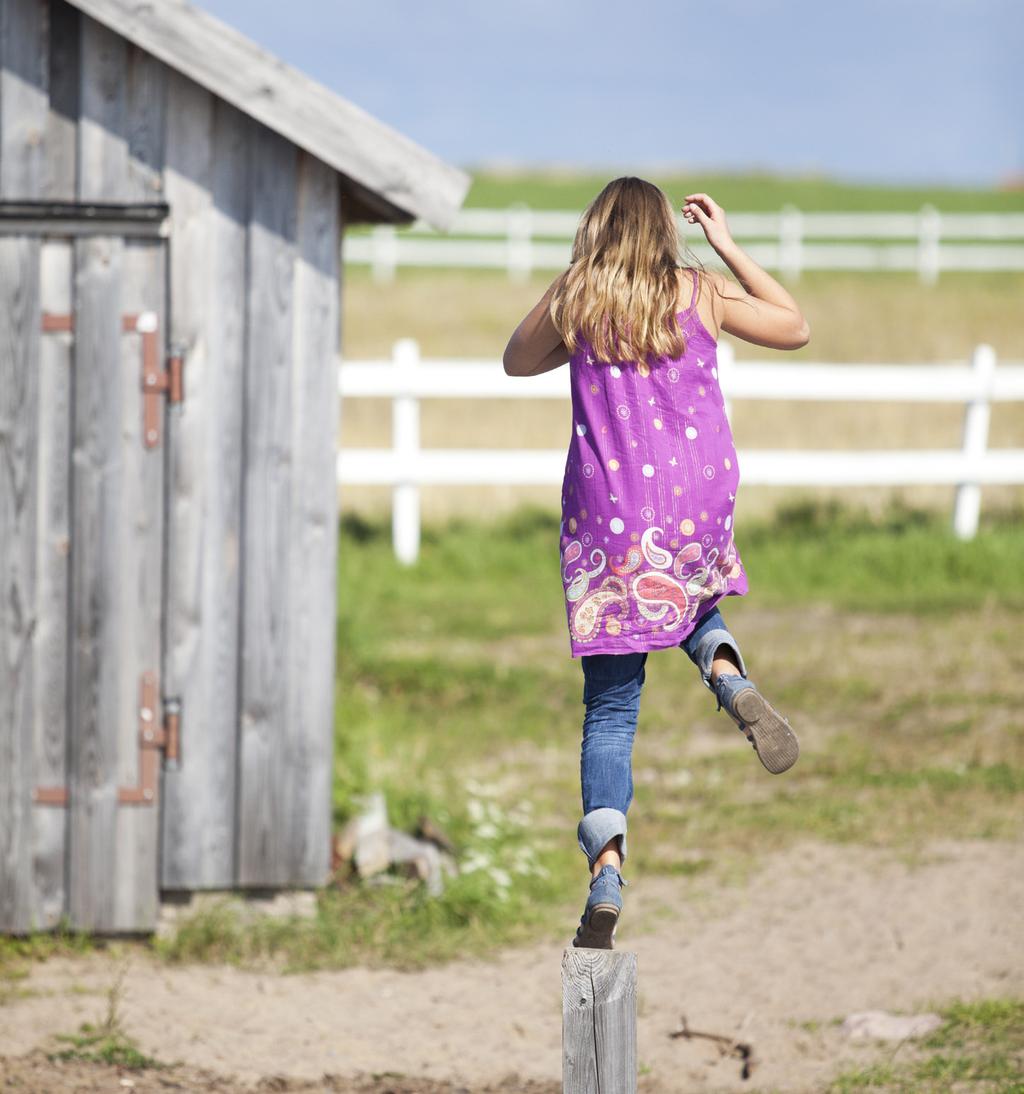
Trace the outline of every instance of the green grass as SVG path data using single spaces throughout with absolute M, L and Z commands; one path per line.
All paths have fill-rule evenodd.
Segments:
M 931 203 L 941 211 L 1019 211 L 1024 209 L 1024 193 L 981 188 L 876 185 L 843 181 L 819 175 L 757 172 L 729 173 L 692 172 L 670 173 L 638 171 L 640 175 L 659 186 L 680 204 L 687 193 L 708 192 L 724 207 L 760 212 L 776 211 L 789 202 L 806 211 L 918 211 L 923 203 Z M 519 172 L 497 172 L 469 167 L 473 180 L 464 204 L 464 208 L 503 208 L 521 201 L 536 209 L 581 211 L 612 178 L 631 173 L 627 170 L 608 172 L 526 170 Z
M 803 503 L 785 508 L 771 525 L 748 525 L 737 533 L 752 591 L 723 603 L 723 613 L 742 637 L 748 612 L 780 621 L 768 640 L 746 651 L 760 679 L 804 731 L 801 761 L 784 779 L 766 778 L 739 732 L 719 714 L 684 655 L 672 650 L 652 654 L 634 756 L 635 796 L 630 817 L 634 871 L 694 878 L 741 875 L 759 854 L 808 839 L 914 851 L 932 838 L 1016 838 L 1023 834 L 1024 756 L 1018 613 L 1024 601 L 1024 569 L 1008 562 L 1024 555 L 1024 522 L 988 517 L 974 541 L 956 541 L 942 517 L 896 505 L 880 517 Z M 585 864 L 574 840 L 579 811 L 580 664 L 569 655 L 558 561 L 557 515 L 526 506 L 491 522 L 458 518 L 423 528 L 420 559 L 406 568 L 394 560 L 388 522 L 353 516 L 343 519 L 340 548 L 334 820 L 341 827 L 370 791 L 384 791 L 390 823 L 410 832 L 425 814 L 449 834 L 464 870 L 435 901 L 414 881 L 389 874 L 382 883 L 358 883 L 343 871 L 321 895 L 314 919 L 247 923 L 231 902 L 187 920 L 173 939 L 156 945 L 169 960 L 215 959 L 296 969 L 364 963 L 413 967 L 518 941 L 561 938 L 577 912 Z M 698 732 L 722 741 L 712 752 L 693 750 Z
M 942 1009 L 943 1025 L 931 1035 L 913 1045 L 913 1060 L 896 1059 L 896 1052 L 890 1061 L 841 1074 L 829 1088 L 829 1094 L 851 1094 L 862 1091 L 883 1091 L 887 1094 L 943 1094 L 964 1091 L 984 1091 L 988 1094 L 1020 1094 L 1024 1089 L 1024 1001 L 1006 999 L 954 1004 Z
M 82 1022 L 78 1034 L 57 1034 L 56 1039 L 67 1047 L 47 1053 L 50 1060 L 67 1061 L 74 1060 L 114 1065 L 131 1070 L 158 1069 L 167 1065 L 141 1052 L 132 1040 L 121 1031 Z
M 938 613 L 999 603 L 1016 608 L 1024 607 L 1024 566 L 1013 565 L 1011 560 L 1024 558 L 1023 512 L 1003 514 L 972 541 L 960 542 L 950 534 L 948 519 L 927 510 L 910 508 L 895 498 L 881 518 L 874 521 L 836 501 L 803 501 L 783 507 L 776 520 L 736 531 L 751 585 L 762 604 L 783 604 L 798 601 L 823 601 L 851 611 Z
M 76 956 L 91 952 L 98 945 L 89 933 L 72 930 L 65 916 L 52 931 L 39 931 L 23 936 L 0 936 L 0 1006 L 11 1000 L 32 994 L 31 990 L 24 986 L 24 981 L 28 978 L 31 965 L 55 956 Z
M 994 189 L 908 186 L 904 187 L 844 182 L 819 175 L 755 172 L 733 173 L 709 173 L 704 171 L 670 174 L 638 172 L 673 197 L 700 191 L 709 193 L 727 209 L 732 207 L 746 211 L 775 211 L 788 201 L 807 211 L 856 210 L 915 211 L 928 201 L 941 210 L 1016 211 L 1024 209 L 1024 195 L 1019 191 L 999 191 Z M 625 170 L 609 173 L 546 172 L 538 170 L 509 173 L 471 170 L 473 181 L 464 207 L 500 208 L 521 200 L 538 209 L 581 210 L 611 179 L 630 172 Z
M 418 880 L 386 874 L 361 884 L 351 881 L 320 891 L 315 918 L 267 918 L 246 922 L 238 901 L 229 898 L 189 917 L 170 939 L 153 941 L 155 951 L 169 961 L 215 960 L 247 967 L 266 966 L 289 972 L 363 964 L 408 968 L 492 950 L 496 942 L 525 942 L 553 926 L 552 907 L 557 905 L 562 886 L 554 872 L 529 853 L 528 810 L 510 813 L 486 797 L 475 797 L 468 786 L 460 794 L 457 813 L 438 806 L 432 815 L 456 838 L 460 848 L 460 874 L 448 878 L 442 895 L 432 898 Z M 394 796 L 392 823 L 398 824 L 423 803 L 415 793 Z
M 161 1069 L 168 1065 L 141 1052 L 134 1041 L 123 1028 L 120 1009 L 127 966 L 122 964 L 107 993 L 107 1006 L 103 1017 L 98 1023 L 82 1022 L 76 1034 L 55 1034 L 55 1040 L 66 1047 L 47 1052 L 48 1059 L 55 1061 L 81 1061 L 106 1064 L 129 1070 Z

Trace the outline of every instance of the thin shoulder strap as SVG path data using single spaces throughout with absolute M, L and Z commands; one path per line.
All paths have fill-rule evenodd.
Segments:
M 699 284 L 698 277 L 696 269 L 691 268 L 691 273 L 693 281 L 693 290 L 692 297 L 689 308 L 691 312 L 694 308 L 697 300 Z

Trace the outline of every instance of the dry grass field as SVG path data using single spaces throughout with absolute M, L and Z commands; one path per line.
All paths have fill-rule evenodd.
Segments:
M 914 276 L 890 274 L 808 274 L 788 286 L 811 323 L 810 345 L 792 353 L 772 352 L 728 336 L 738 359 L 878 363 L 917 363 L 966 360 L 975 344 L 989 342 L 1001 361 L 1024 362 L 1024 274 L 944 274 L 935 286 L 922 286 Z M 512 331 L 554 277 L 539 275 L 526 285 L 511 284 L 502 272 L 402 270 L 393 284 L 375 285 L 366 269 L 351 267 L 346 270 L 342 340 L 344 357 L 386 359 L 396 338 L 415 337 L 425 357 L 491 359 L 499 369 L 502 351 Z M 965 410 L 957 404 L 833 403 L 747 400 L 734 403 L 733 428 L 738 448 L 958 447 Z M 440 399 L 422 402 L 423 446 L 561 448 L 567 444 L 571 422 L 568 401 Z M 558 487 L 424 487 L 421 502 L 424 520 L 501 511 L 526 501 L 558 508 Z M 739 494 L 737 518 L 766 516 L 795 495 L 820 498 L 833 496 L 875 510 L 894 492 L 872 488 L 816 489 L 746 486 Z M 386 399 L 352 399 L 342 402 L 339 442 L 344 446 L 388 446 L 392 411 Z M 993 406 L 990 435 L 991 447 L 1024 445 L 1024 403 Z M 389 491 L 383 487 L 348 486 L 339 494 L 342 510 L 377 514 L 389 508 Z M 951 510 L 954 487 L 897 487 L 894 491 L 910 504 Z M 983 511 L 1014 506 L 1024 498 L 1024 487 L 991 486 L 983 489 Z

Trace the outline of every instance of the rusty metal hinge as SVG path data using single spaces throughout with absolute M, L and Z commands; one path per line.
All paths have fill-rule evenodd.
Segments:
M 158 753 L 162 750 L 168 759 L 178 760 L 180 703 L 175 700 L 166 702 L 165 718 L 163 724 L 157 723 L 157 707 L 159 699 L 156 673 L 151 671 L 143 672 L 140 683 L 139 728 L 139 782 L 136 787 L 118 787 L 118 802 L 132 804 L 152 804 L 156 801 L 159 766 Z
M 146 448 L 154 448 L 159 442 L 160 412 L 159 396 L 164 393 L 171 404 L 183 402 L 183 374 L 184 348 L 175 345 L 167 356 L 165 368 L 161 368 L 159 362 L 159 321 L 156 312 L 147 312 L 123 314 L 121 318 L 122 333 L 140 333 L 142 341 L 143 443 Z M 41 323 L 43 333 L 74 332 L 74 315 L 43 313 Z
M 167 759 L 178 760 L 180 735 L 180 701 L 176 699 L 165 699 L 162 724 L 157 722 L 158 684 L 156 673 L 147 670 L 140 678 L 139 709 L 138 713 L 139 781 L 135 787 L 118 787 L 118 802 L 126 804 L 155 804 L 157 797 L 159 762 L 158 752 L 162 751 Z M 36 804 L 66 806 L 68 802 L 68 787 L 38 787 L 33 789 L 33 800 Z
M 183 401 L 183 350 L 179 347 L 174 347 L 167 357 L 165 368 L 161 369 L 159 363 L 158 319 L 154 312 L 145 312 L 135 316 L 124 316 L 125 330 L 134 329 L 142 335 L 143 442 L 146 448 L 155 447 L 159 442 L 160 407 L 158 400 L 158 395 L 165 394 L 169 403 L 176 404 Z M 128 322 L 133 322 L 133 326 L 129 329 Z

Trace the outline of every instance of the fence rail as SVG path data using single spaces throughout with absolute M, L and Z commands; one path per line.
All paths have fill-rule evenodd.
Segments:
M 944 213 L 929 204 L 914 212 L 806 212 L 788 204 L 776 213 L 729 213 L 733 235 L 760 265 L 796 279 L 803 270 L 916 271 L 922 283 L 933 284 L 942 271 L 1024 271 L 1024 213 Z M 346 263 L 370 265 L 377 282 L 392 281 L 399 266 L 506 269 L 511 280 L 525 282 L 533 270 L 557 269 L 567 265 L 580 214 L 572 212 L 537 210 L 519 204 L 506 209 L 467 209 L 460 212 L 450 230 L 440 235 L 422 220 L 401 231 L 390 225 L 379 225 L 367 234 L 347 234 L 343 251 Z M 688 247 L 705 263 L 716 258 L 701 234 L 679 217 L 678 221 L 683 237 L 694 236 Z
M 990 344 L 977 345 L 968 363 L 882 364 L 784 364 L 773 361 L 735 361 L 730 343 L 718 345 L 718 377 L 729 419 L 734 399 L 918 402 L 952 402 L 965 404 L 962 444 L 957 449 L 833 450 L 736 450 L 744 484 L 789 486 L 956 485 L 952 527 L 959 539 L 976 535 L 983 484 L 1024 484 L 1024 448 L 988 449 L 991 403 L 1024 400 L 1024 365 L 996 365 L 996 355 Z M 391 361 L 340 360 L 338 385 L 342 398 L 390 397 L 393 407 L 391 448 L 340 448 L 337 459 L 338 484 L 389 485 L 393 487 L 393 547 L 399 560 L 409 565 L 418 557 L 420 534 L 420 486 L 427 484 L 475 485 L 480 484 L 561 485 L 565 465 L 566 449 L 423 449 L 420 443 L 420 400 L 427 398 L 569 398 L 568 366 L 530 378 L 506 376 L 500 361 L 421 360 L 417 341 L 403 338 L 394 343 Z

